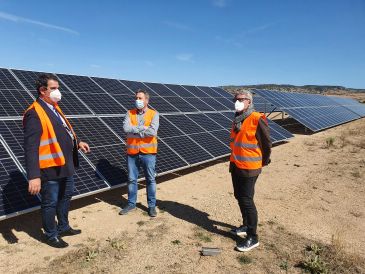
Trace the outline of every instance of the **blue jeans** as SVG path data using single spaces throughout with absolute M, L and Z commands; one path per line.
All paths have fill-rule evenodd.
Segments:
M 135 155 L 127 155 L 128 173 L 128 206 L 136 206 L 138 188 L 137 181 L 139 173 L 139 168 L 142 167 L 144 172 L 144 175 L 146 179 L 147 185 L 146 192 L 147 190 L 147 200 L 149 209 L 156 206 L 156 190 L 155 171 L 156 155 L 152 154 L 139 154 Z
M 55 180 L 42 182 L 41 189 L 41 211 L 43 228 L 46 236 L 48 239 L 53 238 L 59 235 L 59 233 L 66 231 L 70 228 L 68 220 L 68 214 L 70 205 L 70 201 L 72 197 L 74 189 L 74 180 L 72 176 Z M 57 224 L 55 218 L 57 215 Z

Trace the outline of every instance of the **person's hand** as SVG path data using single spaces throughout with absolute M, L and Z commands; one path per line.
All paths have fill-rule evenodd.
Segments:
M 78 145 L 79 149 L 80 149 L 85 153 L 86 153 L 90 152 L 90 148 L 88 144 L 84 142 L 80 142 Z
M 40 178 L 37 178 L 29 180 L 29 185 L 28 190 L 31 195 L 36 195 L 40 192 L 41 188 L 41 180 Z

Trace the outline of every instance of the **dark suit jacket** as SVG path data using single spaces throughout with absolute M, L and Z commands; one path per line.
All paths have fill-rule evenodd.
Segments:
M 73 141 L 57 116 L 42 100 L 38 99 L 36 100 L 43 108 L 49 117 L 54 129 L 57 138 L 65 158 L 65 165 L 58 167 L 53 167 L 42 169 L 39 166 L 39 146 L 42 132 L 42 128 L 40 120 L 35 110 L 33 109 L 27 112 L 24 118 L 24 144 L 26 168 L 28 180 L 36 178 L 41 178 L 42 181 L 46 181 L 58 179 L 71 176 L 75 173 L 75 166 L 78 166 L 77 140 Z

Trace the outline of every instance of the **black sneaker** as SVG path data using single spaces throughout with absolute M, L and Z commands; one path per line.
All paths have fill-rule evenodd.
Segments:
M 72 236 L 76 235 L 81 234 L 82 231 L 79 229 L 75 229 L 71 228 L 67 230 L 59 233 L 59 236 Z
M 157 212 L 155 207 L 150 207 L 152 208 L 148 208 L 148 215 L 151 217 L 156 217 L 157 216 Z
M 230 229 L 230 233 L 231 233 L 238 236 L 246 236 L 247 234 L 247 226 L 243 226 L 242 224 L 242 226 L 235 228 L 234 227 L 231 231 Z
M 250 250 L 259 246 L 259 242 L 257 238 L 258 237 L 248 236 L 247 236 L 242 244 L 237 245 L 236 248 L 238 251 L 245 252 L 250 251 Z
M 69 246 L 67 242 L 65 242 L 62 238 L 58 237 L 56 237 L 48 239 L 44 242 L 47 244 L 52 247 L 57 248 L 65 248 Z
M 131 211 L 135 210 L 136 208 L 136 206 L 128 205 L 122 209 L 119 213 L 119 215 L 125 215 L 129 213 Z

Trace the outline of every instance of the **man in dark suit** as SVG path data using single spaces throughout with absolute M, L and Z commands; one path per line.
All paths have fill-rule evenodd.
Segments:
M 24 134 L 24 145 L 26 165 L 26 169 L 29 182 L 29 192 L 33 195 L 41 194 L 41 208 L 42 222 L 47 245 L 57 248 L 63 248 L 69 246 L 60 236 L 70 236 L 80 234 L 81 230 L 74 229 L 69 226 L 68 215 L 70 203 L 73 194 L 74 186 L 73 174 L 78 163 L 78 148 L 86 153 L 90 151 L 88 144 L 79 140 L 73 130 L 72 127 L 58 106 L 58 102 L 61 98 L 58 80 L 54 75 L 48 74 L 41 74 L 36 82 L 39 97 L 26 111 L 23 118 Z M 57 216 L 57 224 L 54 218 Z

